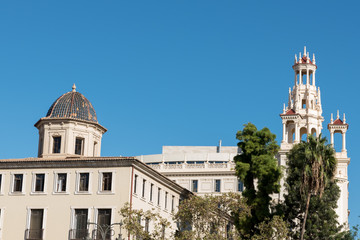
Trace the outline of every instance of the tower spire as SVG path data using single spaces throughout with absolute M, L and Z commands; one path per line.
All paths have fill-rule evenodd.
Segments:
M 306 46 L 304 46 L 304 54 L 305 58 L 307 55 L 306 50 Z

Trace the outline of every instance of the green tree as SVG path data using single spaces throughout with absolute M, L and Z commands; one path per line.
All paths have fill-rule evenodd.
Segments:
M 341 234 L 341 226 L 338 226 L 337 217 L 335 210 L 337 206 L 337 201 L 339 197 L 340 191 L 334 179 L 334 172 L 336 168 L 336 160 L 334 156 L 334 151 L 331 145 L 326 144 L 326 138 L 309 136 L 307 142 L 303 141 L 292 148 L 288 155 L 286 186 L 287 194 L 284 195 L 285 200 L 283 206 L 285 218 L 292 230 L 292 237 L 295 239 L 342 239 Z
M 280 189 L 281 169 L 275 157 L 279 148 L 275 140 L 276 136 L 270 132 L 269 128 L 263 128 L 262 130 L 258 131 L 255 125 L 247 123 L 242 131 L 238 131 L 236 137 L 239 141 L 238 146 L 242 151 L 242 153 L 234 158 L 236 165 L 235 170 L 238 177 L 244 184 L 245 188 L 243 195 L 246 199 L 247 203 L 251 208 L 251 215 L 237 222 L 237 226 L 242 235 L 243 238 L 250 238 L 255 234 L 260 233 L 256 226 L 260 223 L 271 218 L 270 210 L 271 204 L 271 194 L 278 193 Z
M 259 231 L 259 234 L 255 234 L 252 238 L 252 240 L 267 240 L 271 239 L 282 240 L 288 239 L 289 234 L 289 230 L 287 225 L 285 221 L 279 216 L 275 216 L 270 220 L 266 220 L 260 223 L 257 227 Z
M 236 239 L 238 236 L 236 229 L 232 227 L 236 218 L 242 218 L 249 214 L 249 209 L 240 194 L 232 193 L 228 193 L 220 195 L 207 195 L 203 197 L 194 196 L 182 201 L 175 216 L 175 220 L 179 223 L 179 230 L 176 235 L 176 240 L 187 240 L 192 239 L 201 240 L 199 239 L 215 240 Z
M 123 221 L 123 226 L 127 231 L 130 234 L 137 237 L 139 239 L 147 240 L 158 239 L 165 239 L 164 234 L 164 229 L 172 228 L 170 222 L 166 219 L 161 217 L 159 213 L 154 209 L 146 211 L 135 209 L 130 208 L 129 203 L 126 203 L 120 210 L 119 212 L 122 217 Z M 148 231 L 144 225 L 148 225 L 146 224 L 152 225 L 151 231 Z

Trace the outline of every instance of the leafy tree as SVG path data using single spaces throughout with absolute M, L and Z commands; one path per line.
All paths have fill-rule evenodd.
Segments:
M 279 148 L 275 140 L 276 136 L 270 132 L 269 128 L 263 128 L 262 130 L 258 131 L 255 125 L 247 123 L 242 131 L 238 131 L 236 137 L 239 141 L 238 146 L 242 151 L 242 153 L 234 158 L 236 165 L 235 169 L 237 175 L 241 181 L 243 181 L 245 188 L 243 195 L 246 199 L 247 203 L 251 208 L 251 215 L 237 222 L 236 224 L 241 233 L 244 238 L 249 238 L 260 231 L 256 227 L 256 226 L 267 219 L 271 218 L 270 209 L 271 199 L 271 194 L 278 193 L 280 189 L 281 169 L 275 157 Z
M 202 239 L 215 240 L 236 239 L 238 236 L 236 229 L 232 228 L 235 218 L 240 218 L 240 219 L 249 214 L 249 209 L 240 195 L 235 193 L 227 193 L 220 195 L 213 196 L 211 195 L 207 195 L 203 197 L 193 196 L 181 202 L 179 206 L 178 211 L 175 216 L 175 220 L 179 223 L 179 230 L 176 235 L 176 240 L 183 240 L 194 239 L 198 240 Z
M 257 227 L 259 231 L 259 234 L 255 234 L 252 238 L 252 240 L 267 240 L 271 239 L 282 240 L 288 239 L 289 234 L 289 230 L 287 225 L 285 221 L 279 216 L 275 216 L 270 220 L 266 220 L 260 223 Z
M 290 151 L 288 155 L 286 186 L 287 194 L 284 195 L 285 200 L 283 206 L 285 218 L 292 230 L 292 237 L 295 239 L 343 239 L 343 235 L 341 232 L 341 226 L 338 226 L 337 217 L 335 210 L 337 206 L 337 201 L 339 197 L 340 191 L 334 179 L 334 173 L 336 166 L 336 160 L 334 156 L 334 151 L 331 145 L 326 144 L 326 138 L 309 136 L 308 140 L 295 145 Z
M 171 228 L 171 224 L 166 218 L 162 218 L 159 213 L 155 211 L 155 209 L 150 210 L 146 211 L 135 209 L 131 209 L 129 203 L 126 203 L 120 210 L 119 212 L 123 219 L 123 226 L 127 231 L 130 234 L 137 237 L 139 239 L 147 240 L 156 239 L 166 239 L 163 235 L 165 228 Z M 144 227 L 142 223 L 146 221 L 153 227 L 148 231 Z

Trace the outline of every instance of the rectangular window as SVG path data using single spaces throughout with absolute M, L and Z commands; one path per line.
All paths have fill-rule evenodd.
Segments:
M 171 205 L 171 210 L 173 213 L 174 209 L 174 196 L 172 196 Z
M 80 173 L 79 176 L 79 192 L 88 192 L 89 190 L 89 173 Z
M 112 173 L 110 172 L 105 172 L 103 173 L 102 174 L 102 191 L 111 191 L 112 185 Z
M 151 184 L 150 187 L 150 202 L 154 201 L 153 200 L 153 188 L 154 184 Z
M 83 155 L 83 151 L 84 139 L 82 138 L 76 138 L 75 145 L 75 154 L 79 155 Z
M 145 195 L 145 192 L 146 180 L 143 180 L 142 192 L 142 196 L 144 199 Z
M 100 225 L 102 229 L 107 229 L 111 224 L 111 209 L 98 209 L 98 214 L 97 223 L 99 227 Z M 106 234 L 106 240 L 110 240 L 111 238 L 111 232 L 113 231 L 107 231 Z M 95 239 L 103 239 L 100 231 L 98 231 L 97 232 L 97 238 Z M 100 228 L 98 229 L 100 230 Z
M 35 192 L 44 192 L 45 176 L 45 174 L 35 174 Z
M 134 193 L 137 193 L 137 185 L 138 175 L 135 175 L 134 184 Z
M 87 237 L 88 229 L 87 231 L 88 213 L 88 209 L 75 209 L 74 224 L 74 229 L 72 230 L 71 239 L 84 239 Z
M 158 188 L 158 194 L 157 205 L 160 206 L 160 202 L 161 192 L 161 188 Z
M 145 232 L 148 233 L 149 233 L 149 222 L 150 222 L 149 218 L 146 218 L 145 221 Z
M 215 192 L 220 192 L 221 190 L 221 180 L 217 179 L 216 181 L 215 179 Z
M 22 192 L 23 178 L 23 174 L 14 174 L 13 190 L 13 192 Z
M 192 192 L 198 192 L 198 180 L 192 180 L 192 189 L 191 187 Z
M 43 239 L 43 216 L 44 210 L 42 209 L 31 209 L 30 216 L 30 226 L 26 233 L 26 239 Z
M 67 175 L 66 173 L 58 173 L 56 177 L 56 192 L 66 192 Z
M 165 192 L 165 209 L 167 209 L 168 196 L 168 192 Z
M 53 153 L 60 153 L 61 147 L 61 137 L 59 136 L 55 137 L 53 137 Z
M 242 192 L 244 187 L 243 184 L 243 182 L 239 179 L 238 178 L 238 183 L 237 190 L 238 192 Z
M 0 174 L 0 195 L 2 191 L 2 174 Z

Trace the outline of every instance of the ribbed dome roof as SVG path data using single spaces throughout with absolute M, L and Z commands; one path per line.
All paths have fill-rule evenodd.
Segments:
M 84 97 L 80 92 L 76 92 L 76 88 L 75 83 L 71 92 L 68 92 L 59 97 L 51 106 L 48 111 L 46 117 L 51 118 L 72 118 L 82 120 L 90 121 L 98 123 L 95 110 L 89 100 Z

